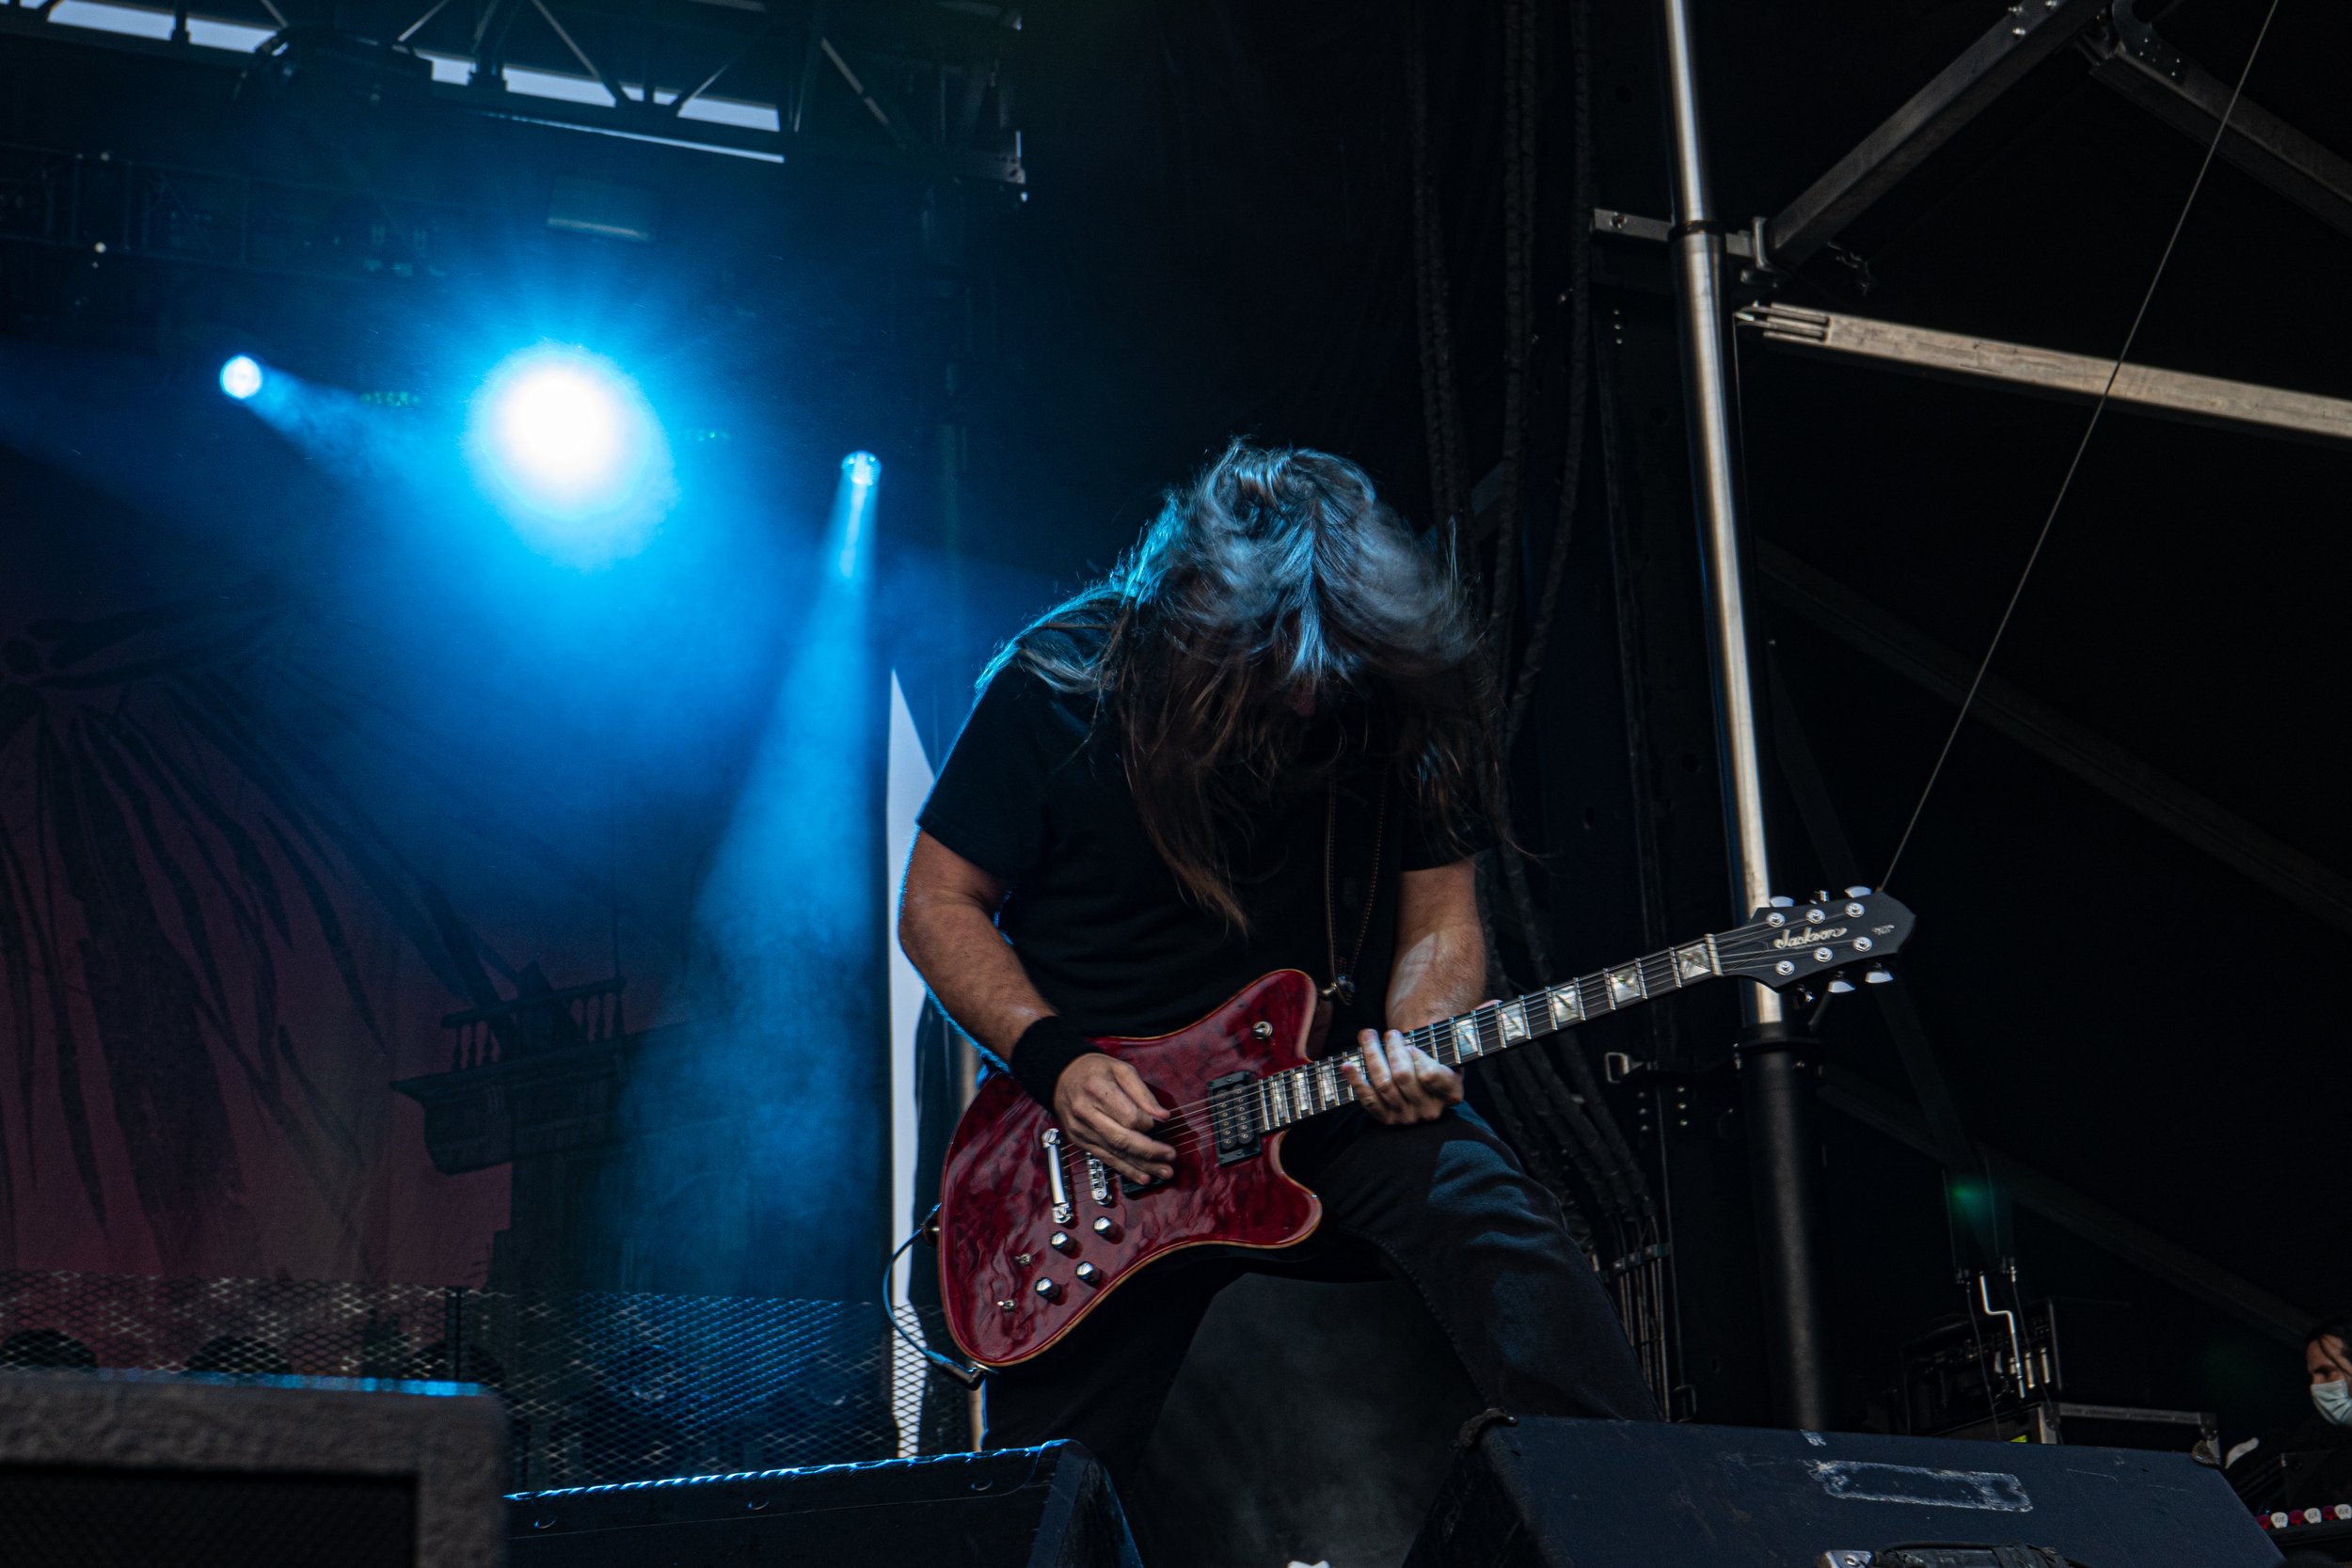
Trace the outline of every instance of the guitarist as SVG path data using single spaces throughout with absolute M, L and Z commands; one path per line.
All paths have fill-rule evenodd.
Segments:
M 1137 1182 L 1168 1175 L 1176 1151 L 1152 1131 L 1169 1111 L 1133 1068 L 1088 1045 L 1088 1035 L 1154 1036 L 1188 1025 L 1268 970 L 1299 968 L 1328 987 L 1317 1028 L 1354 1046 L 1342 1065 L 1359 1106 L 1286 1132 L 1283 1167 L 1320 1196 L 1324 1220 L 1309 1241 L 1280 1253 L 1163 1259 L 1048 1351 L 992 1376 L 985 1411 L 992 1447 L 1079 1439 L 1122 1481 L 1132 1476 L 1198 1324 L 1216 1292 L 1248 1268 L 1400 1281 L 1416 1293 L 1488 1405 L 1518 1414 L 1655 1419 L 1657 1411 L 1613 1312 L 1550 1196 L 1463 1100 L 1462 1081 L 1400 1033 L 1478 1005 L 1487 966 L 1472 872 L 1500 786 L 1491 695 L 1474 619 L 1448 562 L 1422 550 L 1358 466 L 1327 454 L 1234 444 L 1165 508 L 1118 569 L 1031 625 L 999 654 L 921 816 L 901 900 L 900 942 L 946 1012 L 1054 1115 L 1065 1136 Z

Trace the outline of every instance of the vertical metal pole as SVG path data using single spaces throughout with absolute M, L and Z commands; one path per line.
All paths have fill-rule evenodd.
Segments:
M 1725 248 L 1707 182 L 1688 0 L 1663 0 L 1664 62 L 1668 91 L 1674 228 L 1671 245 L 1677 293 L 1684 381 L 1734 895 L 1741 915 L 1767 903 L 1772 891 L 1736 487 L 1730 383 L 1723 306 Z M 1828 1405 L 1813 1227 L 1819 1153 L 1813 1129 L 1815 1081 L 1803 1043 L 1792 1037 L 1778 993 L 1753 985 L 1745 988 L 1740 1068 L 1765 1294 L 1776 1418 L 1807 1430 L 1827 1424 Z

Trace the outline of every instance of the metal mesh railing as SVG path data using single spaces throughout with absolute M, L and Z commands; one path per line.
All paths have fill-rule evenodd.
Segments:
M 488 1386 L 507 1402 L 511 1436 L 509 1484 L 516 1490 L 867 1460 L 964 1445 L 965 1425 L 952 1417 L 956 1402 L 893 1335 L 873 1304 L 601 1292 L 517 1292 L 336 1282 L 176 1279 L 62 1273 L 0 1272 L 0 1368 L 88 1367 L 225 1373 L 468 1381 Z

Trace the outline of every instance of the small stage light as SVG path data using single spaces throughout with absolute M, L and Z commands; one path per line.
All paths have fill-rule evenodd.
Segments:
M 586 563 L 618 558 L 642 546 L 672 498 L 668 449 L 658 420 L 635 384 L 608 360 L 580 349 L 548 344 L 516 356 L 500 365 L 475 402 L 469 444 L 482 481 L 523 532 L 543 547 Z
M 240 354 L 224 362 L 219 374 L 219 384 L 222 391 L 230 398 L 242 402 L 251 399 L 262 388 L 264 372 L 259 362 L 249 356 Z
M 863 540 L 882 467 L 878 457 L 861 450 L 846 456 L 841 463 L 841 482 L 836 494 L 834 526 L 840 541 L 836 563 L 838 575 L 845 579 L 854 579 L 859 574 Z

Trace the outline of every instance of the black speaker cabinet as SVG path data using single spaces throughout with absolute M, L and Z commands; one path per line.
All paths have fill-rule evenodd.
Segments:
M 1963 1568 L 2070 1562 L 2095 1568 L 2277 1568 L 2279 1555 L 2218 1474 L 2182 1454 L 2058 1446 L 1570 1419 L 1534 1419 L 1488 1429 L 1457 1462 L 1407 1561 L 1407 1568 L 1875 1568 L 1918 1561 Z M 1931 1544 L 1948 1555 L 1910 1556 L 1895 1548 Z
M 508 1499 L 512 1568 L 698 1568 L 705 1564 L 921 1565 L 925 1568 L 1138 1568 L 1135 1549 L 1111 1484 L 1094 1459 L 1073 1443 L 932 1458 L 619 1484 L 518 1495 Z
M 128 1568 L 492 1568 L 502 1560 L 501 1492 L 507 1423 L 497 1399 L 454 1385 L 366 1384 L 342 1380 L 234 1379 L 126 1372 L 58 1373 L 0 1372 L 0 1563 Z

